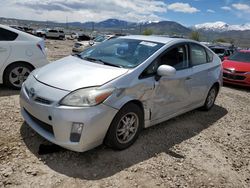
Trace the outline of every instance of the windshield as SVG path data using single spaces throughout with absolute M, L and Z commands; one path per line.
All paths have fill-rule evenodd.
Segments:
M 133 68 L 137 66 L 143 62 L 163 46 L 165 44 L 155 42 L 151 42 L 139 40 L 131 39 L 124 39 L 118 38 L 112 40 L 106 41 L 100 44 L 93 47 L 89 48 L 82 52 L 79 56 L 80 57 L 89 61 L 97 61 L 102 63 L 119 67 L 129 68 Z
M 236 53 L 229 57 L 228 59 L 231 60 L 235 61 L 246 62 L 250 63 L 250 52 L 236 52 Z

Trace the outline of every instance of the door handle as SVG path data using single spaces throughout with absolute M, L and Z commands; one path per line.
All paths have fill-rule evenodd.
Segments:
M 185 81 L 186 80 L 191 80 L 193 78 L 189 77 L 186 77 Z

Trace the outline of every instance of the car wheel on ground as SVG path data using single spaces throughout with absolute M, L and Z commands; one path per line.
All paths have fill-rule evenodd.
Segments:
M 139 134 L 143 127 L 143 123 L 144 119 L 143 113 L 141 109 L 138 105 L 131 103 L 130 103 L 126 105 L 117 113 L 112 122 L 106 136 L 105 143 L 108 146 L 114 149 L 120 150 L 128 148 L 131 145 L 135 142 L 139 135 Z
M 203 107 L 201 108 L 206 111 L 207 111 L 211 109 L 214 105 L 214 103 L 218 93 L 218 88 L 214 85 L 209 91 L 205 102 Z
M 16 63 L 12 64 L 8 67 L 6 69 L 3 78 L 4 84 L 5 84 L 9 87 L 15 89 L 20 89 L 23 83 L 27 78 L 34 68 L 31 66 L 25 63 L 19 62 L 21 63 Z

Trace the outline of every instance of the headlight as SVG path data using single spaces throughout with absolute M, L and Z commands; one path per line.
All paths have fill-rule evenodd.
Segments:
M 60 105 L 72 106 L 83 107 L 89 106 L 93 106 L 97 105 L 101 103 L 111 95 L 114 90 L 114 88 L 106 89 L 101 89 L 95 88 L 91 87 L 93 88 L 81 89 L 77 90 L 69 94 L 61 100 Z

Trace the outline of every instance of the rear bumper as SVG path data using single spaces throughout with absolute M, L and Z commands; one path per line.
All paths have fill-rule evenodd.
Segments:
M 53 143 L 61 146 L 70 150 L 81 152 L 91 149 L 103 143 L 105 136 L 110 124 L 114 117 L 117 112 L 117 110 L 102 104 L 97 106 L 85 108 L 68 107 L 64 106 L 52 105 L 47 105 L 39 103 L 31 99 L 28 95 L 23 87 L 21 91 L 20 98 L 21 113 L 27 124 L 39 134 L 46 139 Z M 74 142 L 70 141 L 71 130 L 73 122 L 79 122 L 84 124 L 82 133 L 79 142 Z M 45 90 L 48 86 L 44 86 Z M 46 125 L 49 129 L 45 128 Z

